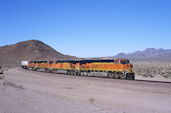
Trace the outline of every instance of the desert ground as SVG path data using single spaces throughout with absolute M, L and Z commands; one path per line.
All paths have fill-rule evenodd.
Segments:
M 72 76 L 60 74 L 37 72 L 26 70 L 19 68 L 12 68 L 4 73 L 5 77 L 2 79 L 0 79 L 0 113 L 171 113 L 171 82 L 156 82 L 144 81 L 134 80 L 136 81 L 103 78 L 91 77 Z

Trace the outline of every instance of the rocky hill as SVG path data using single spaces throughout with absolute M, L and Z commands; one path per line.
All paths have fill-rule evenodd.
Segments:
M 127 53 L 121 53 L 113 57 L 110 58 L 127 58 L 134 61 L 171 61 L 171 49 L 162 49 L 148 48 L 148 49 L 143 50 L 145 51 L 138 51 L 131 53 L 125 54 Z
M 19 42 L 19 43 L 11 45 L 7 45 L 2 47 L 0 47 L 0 64 L 7 64 L 11 65 L 12 64 L 19 65 L 21 60 L 66 60 L 77 59 L 77 58 L 72 56 L 66 55 L 63 54 L 55 50 L 49 46 L 42 42 L 37 40 L 29 40 L 27 41 Z

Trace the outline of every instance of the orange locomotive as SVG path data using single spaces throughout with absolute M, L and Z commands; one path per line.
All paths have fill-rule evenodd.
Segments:
M 108 60 L 88 60 L 72 61 L 68 60 L 70 61 L 30 61 L 28 64 L 28 68 L 34 70 L 38 70 L 40 69 L 45 71 L 61 73 L 65 73 L 71 75 L 89 76 L 93 74 L 92 73 L 96 72 L 100 72 L 107 73 L 107 76 L 111 78 L 115 78 L 128 79 L 134 80 L 135 76 L 134 75 L 133 65 L 131 64 L 130 63 L 128 59 L 112 59 Z

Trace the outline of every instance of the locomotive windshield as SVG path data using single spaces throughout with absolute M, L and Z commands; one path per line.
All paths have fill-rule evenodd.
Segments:
M 120 62 L 123 64 L 129 64 L 129 60 L 121 60 Z
M 126 60 L 126 63 L 129 64 L 129 60 Z
M 53 64 L 53 61 L 49 61 L 49 64 Z

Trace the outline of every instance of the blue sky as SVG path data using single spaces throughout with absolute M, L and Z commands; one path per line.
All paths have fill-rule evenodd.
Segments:
M 111 56 L 115 55 L 121 52 L 130 53 L 139 50 L 143 50 L 146 48 L 160 48 L 171 49 L 171 0 L 0 0 L 0 46 L 2 46 L 16 43 L 17 42 L 26 40 L 35 39 L 40 40 L 51 46 L 58 51 L 65 54 L 73 55 L 79 57 L 88 57 Z

